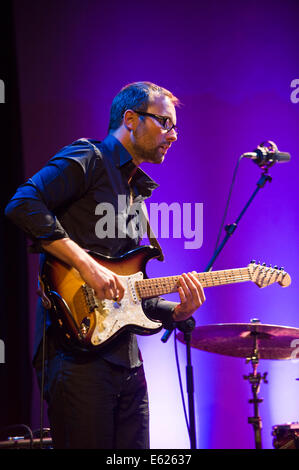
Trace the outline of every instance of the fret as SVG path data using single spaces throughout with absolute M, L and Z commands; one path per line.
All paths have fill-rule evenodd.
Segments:
M 171 293 L 177 292 L 179 285 L 179 280 L 180 276 L 174 276 L 157 278 L 145 279 L 138 281 L 135 284 L 136 291 L 140 298 L 148 298 Z M 244 282 L 252 279 L 248 268 L 242 268 L 240 269 L 235 269 L 219 271 L 199 273 L 196 274 L 203 287 L 210 287 L 228 284 Z

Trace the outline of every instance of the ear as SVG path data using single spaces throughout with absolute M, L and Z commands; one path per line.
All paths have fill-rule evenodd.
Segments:
M 138 115 L 132 110 L 128 109 L 124 114 L 123 121 L 124 126 L 129 130 L 135 130 L 138 124 Z

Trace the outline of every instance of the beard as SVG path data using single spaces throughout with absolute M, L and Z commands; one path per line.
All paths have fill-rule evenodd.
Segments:
M 160 145 L 153 145 L 152 141 L 146 136 L 138 136 L 137 133 L 134 136 L 133 148 L 136 155 L 141 161 L 146 162 L 158 164 L 163 162 L 165 153 Z
M 161 152 L 161 148 L 160 147 L 156 147 L 151 149 L 145 149 L 144 147 L 140 146 L 137 145 L 134 149 L 139 159 L 145 162 L 158 164 L 163 162 L 164 158 L 164 154 Z

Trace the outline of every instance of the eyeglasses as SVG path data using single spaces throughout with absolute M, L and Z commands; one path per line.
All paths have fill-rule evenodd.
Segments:
M 178 128 L 177 126 L 173 124 L 172 120 L 168 117 L 158 115 L 146 112 L 144 112 L 133 110 L 138 114 L 144 116 L 148 116 L 153 118 L 158 121 L 161 126 L 168 132 L 170 132 L 173 128 L 175 131 L 177 135 L 178 133 Z

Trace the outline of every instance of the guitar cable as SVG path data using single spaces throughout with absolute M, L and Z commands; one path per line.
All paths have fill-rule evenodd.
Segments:
M 188 432 L 189 437 L 190 439 L 190 428 L 187 415 L 185 400 L 183 390 L 182 380 L 180 368 L 178 353 L 176 328 L 175 330 L 174 335 L 174 342 L 175 354 L 177 369 L 179 384 L 179 385 L 181 396 L 185 421 Z
M 227 215 L 230 202 L 233 188 L 234 186 L 240 162 L 243 157 L 243 155 L 241 155 L 237 161 L 233 174 L 232 180 L 230 186 L 225 208 L 222 220 L 220 226 L 215 246 L 214 251 L 215 253 L 219 244 L 221 234 Z

